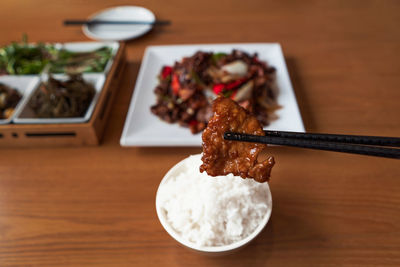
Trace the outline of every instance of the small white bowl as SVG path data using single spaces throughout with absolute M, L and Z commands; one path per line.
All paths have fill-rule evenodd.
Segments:
M 259 235 L 268 223 L 271 214 L 272 208 L 272 198 L 270 190 L 267 184 L 268 196 L 268 209 L 264 217 L 260 223 L 254 231 L 250 235 L 245 238 L 241 240 L 228 245 L 218 246 L 200 246 L 193 243 L 184 239 L 178 232 L 173 229 L 166 219 L 165 212 L 161 209 L 161 205 L 159 197 L 158 197 L 160 189 L 171 177 L 175 177 L 184 169 L 185 161 L 189 159 L 187 158 L 178 163 L 170 169 L 167 173 L 163 178 L 158 188 L 156 196 L 156 209 L 157 215 L 161 224 L 170 236 L 174 238 L 178 242 L 182 245 L 197 252 L 209 255 L 220 255 L 229 254 L 247 245 Z M 201 157 L 201 154 L 199 154 L 195 157 Z

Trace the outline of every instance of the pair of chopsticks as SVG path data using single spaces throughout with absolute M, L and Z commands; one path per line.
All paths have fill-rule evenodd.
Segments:
M 394 137 L 365 136 L 349 135 L 327 134 L 305 133 L 278 131 L 265 131 L 265 136 L 252 135 L 229 132 L 224 133 L 224 139 L 227 140 L 259 143 L 289 146 L 313 149 L 348 153 L 373 156 L 400 159 L 400 149 L 390 148 L 388 147 L 400 147 L 400 138 Z
M 101 24 L 114 25 L 169 25 L 170 21 L 165 20 L 145 21 L 137 21 L 131 20 L 125 21 L 119 20 L 121 21 L 113 20 L 65 20 L 63 24 L 67 26 L 88 25 L 97 25 Z

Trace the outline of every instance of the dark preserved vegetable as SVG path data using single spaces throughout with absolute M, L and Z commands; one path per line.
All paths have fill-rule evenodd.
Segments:
M 58 80 L 50 76 L 47 82 L 42 83 L 31 99 L 29 105 L 34 111 L 37 117 L 44 118 L 55 118 L 76 117 L 80 117 L 84 116 L 95 94 L 95 90 L 92 84 L 85 82 L 81 75 L 71 75 L 68 80 L 64 81 Z

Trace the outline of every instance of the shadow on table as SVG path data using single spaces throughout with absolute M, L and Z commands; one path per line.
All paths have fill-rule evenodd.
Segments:
M 312 106 L 310 105 L 309 98 L 307 94 L 307 90 L 304 85 L 303 81 L 300 74 L 298 64 L 296 59 L 292 57 L 286 57 L 285 59 L 287 66 L 289 74 L 299 107 L 306 130 L 307 132 L 310 128 L 314 132 L 317 128 L 317 126 L 314 119 L 312 110 Z

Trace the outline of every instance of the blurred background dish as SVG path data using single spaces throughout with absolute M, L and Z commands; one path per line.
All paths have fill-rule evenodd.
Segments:
M 96 42 L 90 41 L 88 42 L 71 42 L 63 43 L 57 54 L 57 58 L 50 63 L 49 70 L 50 73 L 102 73 L 107 74 L 111 67 L 115 56 L 120 46 L 118 42 Z
M 90 38 L 97 40 L 112 40 L 116 41 L 127 40 L 139 37 L 151 30 L 153 26 L 152 24 L 144 25 L 113 25 L 97 24 L 95 25 L 84 25 L 82 28 L 85 35 Z M 137 6 L 121 6 L 119 7 L 115 7 L 103 10 L 89 17 L 90 20 L 111 20 L 109 21 L 121 20 L 125 21 L 132 20 L 154 22 L 155 20 L 155 15 L 149 10 L 145 8 Z
M 0 85 L 8 87 L 12 90 L 16 90 L 20 96 L 20 98 L 14 106 L 13 104 L 12 113 L 8 114 L 9 116 L 4 117 L 0 116 L 0 124 L 9 124 L 15 116 L 17 111 L 22 108 L 22 104 L 26 98 L 36 87 L 39 81 L 39 77 L 30 76 L 24 75 L 26 76 L 13 76 L 5 75 L 0 77 Z M 0 87 L 0 111 L 5 111 L 2 108 L 2 102 L 8 102 L 5 96 Z
M 52 116 L 46 117 L 40 117 L 35 111 L 32 107 L 32 99 L 34 99 L 36 94 L 42 91 L 44 89 L 40 85 L 48 83 L 49 76 L 43 75 L 41 82 L 33 91 L 32 89 L 29 95 L 21 105 L 22 107 L 16 111 L 15 116 L 14 122 L 18 124 L 43 124 L 66 123 L 82 123 L 90 120 L 91 116 L 93 112 L 101 91 L 102 91 L 105 80 L 105 74 L 87 73 L 81 75 L 84 83 L 90 84 L 95 90 L 94 94 L 89 102 L 91 103 L 83 109 L 85 110 L 82 115 L 78 115 L 69 117 L 56 117 Z M 58 81 L 62 81 L 64 82 L 70 79 L 67 74 L 55 74 L 51 76 Z M 65 90 L 65 88 L 60 88 L 60 90 Z M 68 97 L 70 102 L 72 98 Z M 52 99 L 54 101 L 56 100 Z
M 157 77 L 163 66 L 170 65 L 184 57 L 190 56 L 200 50 L 205 51 L 229 53 L 234 49 L 244 50 L 248 53 L 257 53 L 260 60 L 267 62 L 276 69 L 276 84 L 279 90 L 277 101 L 282 108 L 276 111 L 278 118 L 263 129 L 270 130 L 292 131 L 303 132 L 305 131 L 301 115 L 299 111 L 297 102 L 286 66 L 284 56 L 280 44 L 276 43 L 238 43 L 234 44 L 216 44 L 182 45 L 152 46 L 147 47 L 141 65 L 124 128 L 120 141 L 121 146 L 200 146 L 202 142 L 200 133 L 194 135 L 186 128 L 181 127 L 177 124 L 171 124 L 161 120 L 150 111 L 151 106 L 156 102 L 156 96 L 153 89 L 157 86 L 158 81 Z

